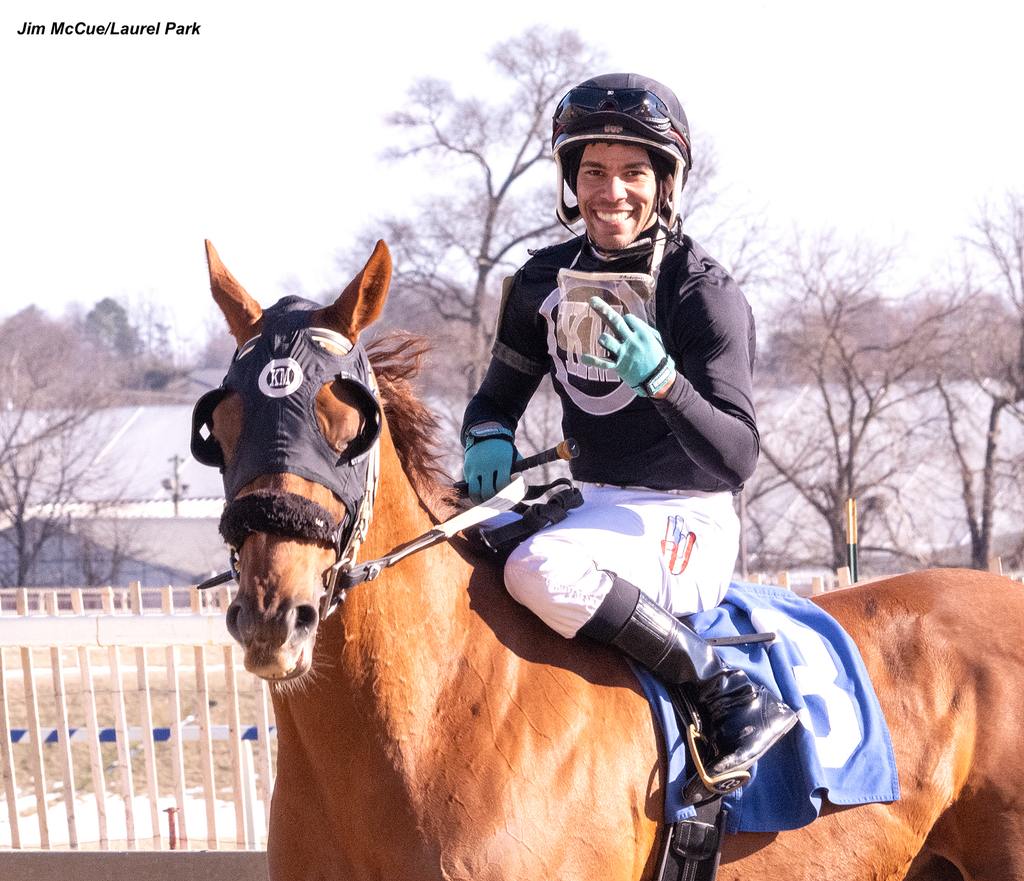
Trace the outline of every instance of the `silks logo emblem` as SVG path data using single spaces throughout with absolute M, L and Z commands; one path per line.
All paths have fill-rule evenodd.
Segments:
M 291 394 L 301 386 L 303 379 L 303 372 L 299 363 L 291 358 L 271 360 L 264 368 L 259 376 L 258 385 L 261 392 L 268 397 L 277 398 L 284 397 Z
M 667 517 L 665 537 L 661 542 L 662 553 L 670 573 L 674 575 L 679 575 L 683 573 L 687 566 L 696 541 L 696 535 L 686 529 L 683 518 L 677 514 Z

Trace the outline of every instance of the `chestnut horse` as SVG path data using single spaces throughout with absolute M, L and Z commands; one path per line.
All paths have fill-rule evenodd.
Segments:
M 240 548 L 233 622 L 250 670 L 272 680 L 278 735 L 278 776 L 270 814 L 269 866 L 274 881 L 381 881 L 622 881 L 652 878 L 661 828 L 663 771 L 650 710 L 623 658 L 607 648 L 555 635 L 505 594 L 499 569 L 456 540 L 410 556 L 369 583 L 354 587 L 334 615 L 318 622 L 323 572 L 335 563 L 335 552 L 310 541 L 256 532 Z M 1024 768 L 1024 588 L 1003 577 L 974 571 L 941 570 L 910 574 L 825 596 L 819 602 L 846 627 L 861 650 L 891 730 L 902 794 L 898 803 L 824 809 L 821 819 L 795 832 L 727 835 L 719 875 L 722 880 L 962 878 L 972 881 L 1024 880 L 1024 791 L 1014 769 Z M 430 447 L 435 424 L 407 384 L 423 349 L 409 337 L 390 337 L 370 347 L 385 415 L 380 441 L 380 488 L 361 559 L 378 558 L 451 514 Z M 392 268 L 387 248 L 380 242 L 362 273 L 312 322 L 354 340 L 381 312 Z M 260 333 L 262 311 L 207 246 L 213 295 L 239 345 Z M 337 451 L 356 435 L 360 416 L 330 382 L 316 396 L 316 422 Z M 298 492 L 342 517 L 342 504 L 323 486 L 292 474 L 268 474 L 243 488 Z M 238 396 L 228 395 L 213 413 L 213 433 L 229 460 L 246 427 Z

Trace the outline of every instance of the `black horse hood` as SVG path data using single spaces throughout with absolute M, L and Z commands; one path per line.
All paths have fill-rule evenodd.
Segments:
M 193 417 L 192 451 L 198 461 L 222 468 L 226 500 L 232 501 L 240 489 L 261 475 L 288 472 L 330 488 L 347 505 L 361 498 L 366 488 L 366 457 L 380 433 L 381 415 L 368 358 L 363 347 L 330 330 L 311 326 L 310 321 L 318 305 L 298 297 L 286 297 L 263 313 L 263 333 L 239 347 L 220 388 L 204 395 L 197 403 Z M 347 383 L 362 410 L 364 429 L 341 457 L 320 431 L 315 412 L 316 396 L 324 384 L 334 381 Z M 236 392 L 242 399 L 245 428 L 231 462 L 226 465 L 218 443 L 208 435 L 213 408 L 230 392 Z

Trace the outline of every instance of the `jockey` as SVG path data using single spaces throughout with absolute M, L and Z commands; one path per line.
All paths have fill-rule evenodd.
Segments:
M 552 150 L 558 177 L 557 215 L 566 226 L 582 219 L 585 229 L 580 237 L 536 252 L 505 287 L 489 370 L 466 410 L 462 431 L 465 476 L 474 500 L 486 499 L 509 483 L 517 424 L 544 375 L 549 373 L 562 404 L 564 433 L 577 439 L 581 454 L 571 465 L 585 502 L 570 517 L 533 535 L 512 552 L 503 571 L 509 593 L 565 638 L 582 635 L 616 647 L 697 701 L 711 722 L 709 776 L 732 775 L 748 768 L 796 723 L 796 715 L 774 695 L 722 661 L 713 648 L 676 617 L 717 606 L 729 584 L 738 551 L 739 525 L 732 501 L 754 469 L 760 445 L 752 401 L 754 327 L 750 306 L 729 274 L 680 229 L 680 197 L 690 166 L 690 136 L 683 109 L 671 89 L 636 74 L 612 74 L 589 79 L 564 95 L 553 116 Z

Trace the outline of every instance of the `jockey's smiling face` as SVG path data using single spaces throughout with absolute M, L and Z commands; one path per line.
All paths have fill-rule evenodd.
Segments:
M 580 162 L 576 193 L 580 211 L 592 241 L 603 250 L 617 250 L 628 246 L 654 220 L 657 201 L 657 180 L 647 152 L 640 146 L 622 143 L 592 143 L 585 147 Z

